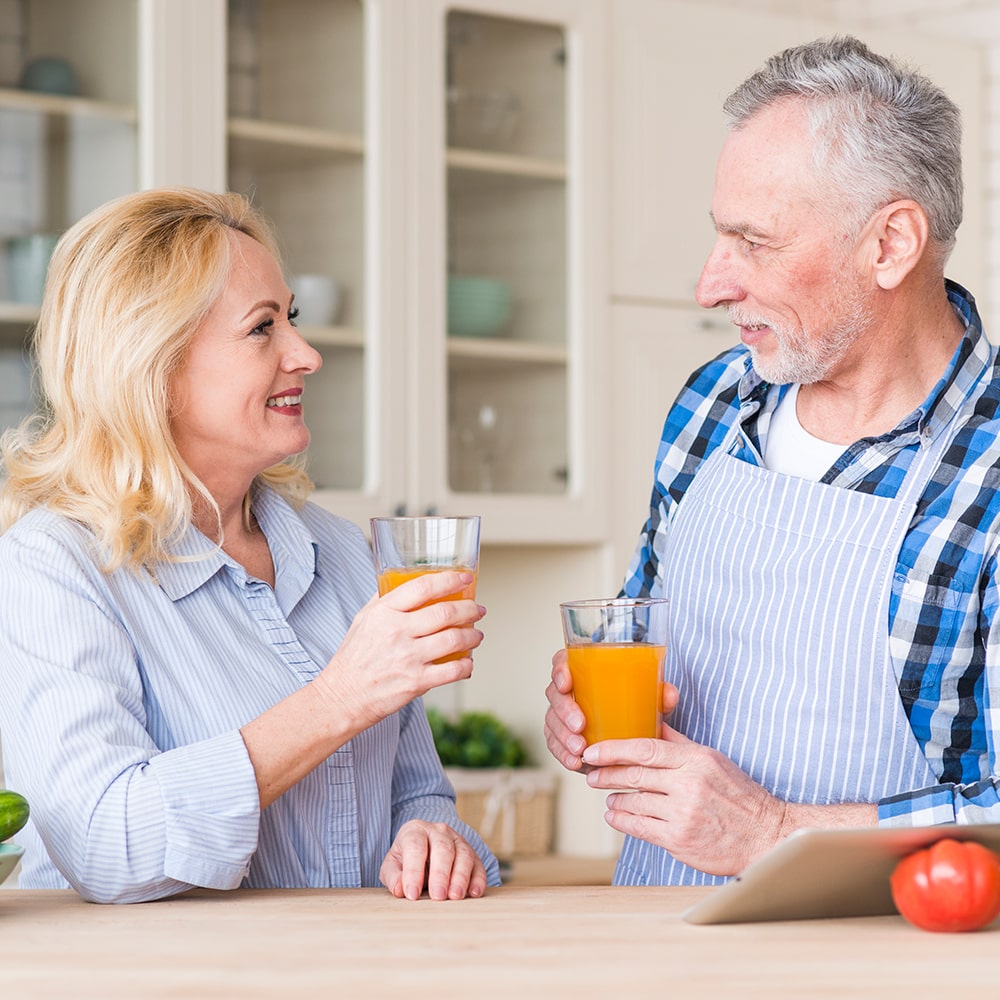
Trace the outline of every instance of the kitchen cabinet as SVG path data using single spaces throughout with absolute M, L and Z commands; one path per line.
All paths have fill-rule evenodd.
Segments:
M 613 445 L 616 456 L 617 487 L 614 500 L 615 516 L 608 531 L 618 575 L 615 583 L 621 583 L 649 510 L 654 463 L 667 411 L 690 373 L 706 361 L 734 345 L 733 328 L 724 315 L 715 315 L 694 307 L 665 308 L 646 302 L 619 302 L 612 305 L 610 327 L 613 342 L 625 358 L 642 359 L 643 388 L 639 392 L 635 380 L 636 364 L 612 366 L 610 382 Z
M 413 79 L 426 88 L 419 104 L 432 113 L 424 119 L 426 196 L 419 198 L 415 232 L 437 252 L 413 254 L 421 267 L 416 286 L 424 305 L 416 311 L 430 323 L 419 339 L 443 332 L 447 363 L 435 371 L 439 388 L 420 394 L 422 422 L 432 440 L 447 441 L 447 461 L 423 469 L 415 487 L 420 495 L 451 494 L 457 502 L 482 508 L 485 524 L 497 523 L 505 510 L 524 528 L 537 519 L 549 522 L 541 537 L 550 540 L 600 536 L 603 525 L 595 516 L 598 416 L 595 343 L 601 335 L 597 217 L 601 211 L 600 165 L 600 4 L 479 2 L 456 7 L 443 0 L 432 0 L 419 23 L 426 33 L 414 48 L 430 57 Z M 511 296 L 510 317 L 494 338 L 473 338 L 466 333 L 457 314 L 470 276 L 501 283 Z
M 918 68 L 940 85 L 963 110 L 966 126 L 963 137 L 966 202 L 965 219 L 947 272 L 972 289 L 982 288 L 983 212 L 983 137 L 982 133 L 984 54 L 967 44 L 944 38 L 867 27 L 846 22 L 766 13 L 733 5 L 699 4 L 682 0 L 633 0 L 610 6 L 611 149 L 611 236 L 610 291 L 613 298 L 686 306 L 693 305 L 696 283 L 715 236 L 709 215 L 717 154 L 727 131 L 721 106 L 728 93 L 776 51 L 817 38 L 847 32 L 857 35 L 878 51 L 893 54 Z
M 983 286 L 983 131 L 975 127 L 983 112 L 983 54 L 959 42 L 817 19 L 675 0 L 631 0 L 610 6 L 610 144 L 614 152 L 610 172 L 611 404 L 608 427 L 618 461 L 617 488 L 610 497 L 609 525 L 615 561 L 622 579 L 646 514 L 659 435 L 668 408 L 691 371 L 738 341 L 723 311 L 699 311 L 694 298 L 700 271 L 714 240 L 710 211 L 716 158 L 727 131 L 721 107 L 726 95 L 772 54 L 788 46 L 846 31 L 861 37 L 876 50 L 895 54 L 936 80 L 964 111 L 965 220 L 946 272 L 975 291 Z
M 24 345 L 25 331 L 36 315 L 45 268 L 54 239 L 72 220 L 108 198 L 133 189 L 137 183 L 138 125 L 134 38 L 137 34 L 137 4 L 126 0 L 97 0 L 84 12 L 81 5 L 63 0 L 0 1 L 0 262 L 0 425 L 14 424 L 33 408 L 30 371 Z M 121 50 L 121 59 L 111 62 L 104 58 L 108 50 Z M 22 72 L 29 75 L 33 89 L 21 88 Z
M 156 184 L 187 183 L 210 186 L 210 174 L 198 165 L 211 145 L 192 106 L 204 117 L 213 106 L 212 71 L 225 42 L 221 22 L 215 24 L 199 0 L 0 0 L 0 429 L 18 422 L 35 408 L 26 343 L 27 332 L 36 318 L 47 258 L 56 237 L 81 216 L 111 198 Z
M 486 541 L 520 543 L 597 541 L 603 534 L 600 355 L 605 305 L 604 0 L 364 0 L 15 0 L 24 20 L 25 58 L 43 52 L 72 62 L 81 80 L 81 96 L 34 95 L 12 85 L 0 89 L 4 147 L 21 159 L 24 192 L 8 200 L 24 217 L 3 219 L 1 236 L 61 231 L 86 211 L 112 196 L 156 184 L 185 184 L 246 192 L 277 226 L 288 275 L 336 282 L 338 308 L 302 323 L 303 334 L 323 353 L 323 369 L 308 380 L 304 404 L 313 438 L 307 455 L 318 502 L 363 524 L 371 514 L 399 511 L 480 512 Z M 38 304 L 19 302 L 6 286 L 0 293 L 0 325 L 24 375 L 22 340 Z M 458 314 L 483 290 L 501 298 L 477 318 Z M 9 423 L 32 405 L 24 391 L 19 413 L 0 414 Z
M 596 381 L 602 307 L 602 115 L 582 112 L 602 99 L 601 2 L 471 0 L 457 6 L 441 1 L 229 0 L 227 187 L 252 194 L 282 235 L 289 273 L 334 277 L 343 292 L 340 314 L 302 329 L 324 356 L 323 369 L 307 381 L 305 403 L 312 435 L 309 460 L 319 502 L 362 523 L 375 512 L 476 512 L 483 515 L 484 542 L 576 541 L 600 537 L 603 528 L 600 484 L 592 457 L 601 423 Z M 469 305 L 480 314 L 456 315 Z

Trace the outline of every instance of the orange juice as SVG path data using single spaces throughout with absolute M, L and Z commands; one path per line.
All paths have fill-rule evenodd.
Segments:
M 454 570 L 459 571 L 471 572 L 473 576 L 472 582 L 460 591 L 442 598 L 432 600 L 429 604 L 438 603 L 444 600 L 475 599 L 477 576 L 477 569 L 459 566 L 408 567 L 393 567 L 387 568 L 378 574 L 378 590 L 380 597 L 406 582 L 428 573 L 436 573 Z
M 379 595 L 382 596 L 404 583 L 428 573 L 437 573 L 452 570 L 461 570 L 473 573 L 473 580 L 462 590 L 428 602 L 430 604 L 439 603 L 446 600 L 475 599 L 478 571 L 474 568 L 455 566 L 433 566 L 429 567 L 388 567 L 378 574 L 377 581 Z M 445 662 L 462 658 L 471 654 L 470 650 L 449 655 L 435 662 Z
M 583 735 L 588 744 L 607 739 L 658 737 L 662 701 L 662 666 L 665 654 L 665 645 L 641 643 L 609 643 L 567 645 L 568 663 L 573 682 L 574 696 L 586 719 Z

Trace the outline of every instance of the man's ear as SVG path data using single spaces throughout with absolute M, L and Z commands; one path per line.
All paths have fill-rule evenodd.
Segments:
M 887 290 L 897 288 L 923 257 L 929 240 L 929 225 L 925 212 L 918 203 L 908 199 L 893 202 L 876 212 L 866 225 L 859 243 L 859 249 L 879 286 Z

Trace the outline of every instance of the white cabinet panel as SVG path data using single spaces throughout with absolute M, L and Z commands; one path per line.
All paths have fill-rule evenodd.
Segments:
M 982 286 L 982 129 L 984 73 L 983 54 L 968 44 L 897 31 L 877 30 L 814 18 L 774 15 L 728 5 L 684 3 L 677 0 L 630 0 L 611 5 L 611 68 L 612 78 L 611 145 L 611 286 L 612 296 L 692 305 L 696 283 L 714 236 L 709 217 L 716 157 L 726 132 L 721 106 L 727 94 L 777 50 L 827 35 L 851 31 L 878 51 L 893 54 L 921 68 L 959 104 L 965 117 L 964 151 L 966 188 L 966 217 L 948 273 L 974 290 Z
M 611 540 L 621 583 L 648 513 L 654 462 L 666 413 L 692 371 L 738 342 L 735 328 L 725 318 L 694 308 L 664 307 L 646 304 L 615 304 L 610 314 L 615 360 L 613 370 L 611 415 L 609 420 L 610 452 L 614 457 Z

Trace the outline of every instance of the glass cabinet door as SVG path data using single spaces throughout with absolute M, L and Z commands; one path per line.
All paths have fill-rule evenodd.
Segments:
M 567 109 L 566 37 L 562 26 L 452 9 L 446 14 L 445 95 L 447 188 L 446 203 L 446 316 L 448 339 L 449 460 L 447 485 L 456 493 L 561 494 L 567 490 L 569 459 L 567 437 L 567 243 L 565 130 Z
M 431 182 L 418 203 L 419 244 L 441 252 L 424 264 L 417 338 L 426 348 L 441 337 L 441 368 L 426 368 L 422 429 L 444 458 L 424 463 L 420 494 L 436 507 L 482 511 L 485 533 L 500 541 L 586 540 L 602 531 L 600 490 L 596 475 L 601 402 L 594 383 L 605 299 L 601 264 L 603 73 L 601 27 L 604 5 L 586 0 L 465 0 L 459 3 L 428 0 L 432 35 L 424 46 L 436 64 L 421 69 L 436 89 L 426 94 L 422 136 L 431 146 L 426 174 Z
M 138 173 L 138 0 L 0 0 L 0 295 L 0 429 L 18 422 L 33 409 L 25 337 L 29 326 L 37 316 L 48 260 L 56 240 L 75 220 L 109 199 L 136 190 Z
M 228 0 L 227 48 L 228 188 L 248 195 L 275 225 L 282 245 L 286 274 L 300 310 L 299 329 L 324 357 L 323 368 L 306 381 L 304 405 L 313 440 L 308 453 L 310 474 L 320 491 L 359 491 L 364 487 L 367 421 L 365 327 L 365 5 L 356 0 Z

